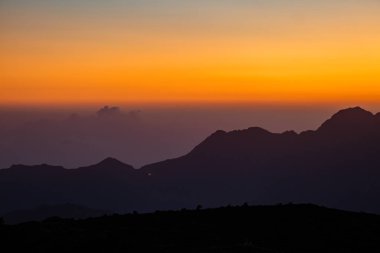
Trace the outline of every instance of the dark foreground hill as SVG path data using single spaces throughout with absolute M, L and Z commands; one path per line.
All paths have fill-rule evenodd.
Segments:
M 218 131 L 211 135 L 187 154 L 181 157 L 149 165 L 137 170 L 126 164 L 110 158 L 91 166 L 68 170 L 61 167 L 45 165 L 33 166 L 16 165 L 4 170 L 0 170 L 0 214 L 21 209 L 29 209 L 43 205 L 58 205 L 66 203 L 73 203 L 93 209 L 108 210 L 115 212 L 166 210 L 195 206 L 201 204 L 207 207 L 214 207 L 247 202 L 252 204 L 297 203 L 313 203 L 340 209 L 380 213 L 380 114 L 374 114 L 358 107 L 339 111 L 315 130 L 298 133 L 291 131 L 280 133 L 272 133 L 257 127 L 229 132 Z
M 25 210 L 18 210 L 8 213 L 3 216 L 4 222 L 7 224 L 16 224 L 31 221 L 40 221 L 44 220 L 49 217 L 72 218 L 83 219 L 85 218 L 96 217 L 111 213 L 104 210 L 96 210 L 73 204 L 64 204 L 62 205 L 51 205 L 41 206 L 33 209 Z
M 172 252 L 231 252 L 235 253 L 244 252 L 256 252 L 260 253 L 275 252 L 291 253 L 331 252 L 338 253 L 363 252 L 380 252 L 380 216 L 361 213 L 354 213 L 324 208 L 312 205 L 287 205 L 251 207 L 247 206 L 218 208 L 220 209 L 169 211 L 147 214 L 132 214 L 107 216 L 82 220 L 76 220 L 52 218 L 42 222 L 33 222 L 10 226 L 0 226 L 0 246 L 8 252 Z

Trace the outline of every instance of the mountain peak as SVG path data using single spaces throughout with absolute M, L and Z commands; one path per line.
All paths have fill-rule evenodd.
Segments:
M 370 112 L 358 106 L 357 107 L 353 107 L 341 110 L 333 116 L 344 115 L 369 115 L 373 116 L 374 115 Z
M 360 107 L 355 107 L 351 108 L 348 108 L 340 111 L 335 114 L 328 120 L 322 124 L 318 131 L 347 131 L 358 130 L 362 129 L 367 128 L 372 125 L 372 121 L 374 120 L 374 115 L 370 112 L 365 110 Z
M 110 157 L 109 157 L 105 159 L 96 164 L 86 167 L 81 167 L 77 169 L 82 170 L 86 170 L 90 169 L 94 171 L 110 171 L 115 170 L 119 171 L 130 170 L 134 170 L 134 168 L 130 165 L 124 163 L 114 158 Z
M 94 165 L 93 167 L 102 168 L 110 169 L 115 168 L 124 168 L 131 167 L 131 168 L 133 167 L 120 161 L 112 157 L 108 157 L 106 158 L 100 162 Z
M 210 135 L 209 137 L 216 137 L 225 136 L 223 135 L 227 134 L 227 132 L 223 130 L 217 130 L 217 131 Z
M 121 165 L 125 165 L 125 164 L 115 158 L 111 157 L 108 157 L 106 158 L 97 164 L 98 165 L 114 165 L 116 164 Z

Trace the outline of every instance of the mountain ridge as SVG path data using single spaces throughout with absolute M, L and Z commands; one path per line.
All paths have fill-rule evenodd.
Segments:
M 232 135 L 247 134 L 253 137 L 263 137 L 265 134 L 267 137 L 275 135 L 280 136 L 295 136 L 306 135 L 312 133 L 314 134 L 327 128 L 331 125 L 337 125 L 342 127 L 340 131 L 344 130 L 347 125 L 351 123 L 352 117 L 356 118 L 355 122 L 359 121 L 364 118 L 368 121 L 370 119 L 374 121 L 378 119 L 380 125 L 380 112 L 375 114 L 372 113 L 358 106 L 338 111 L 329 119 L 324 122 L 315 130 L 306 130 L 298 133 L 293 130 L 289 130 L 279 133 L 272 132 L 260 127 L 250 127 L 246 129 L 234 130 L 230 131 L 218 130 L 213 133 L 195 147 L 190 153 L 203 143 L 212 141 L 217 138 L 222 138 L 228 135 Z M 129 167 L 135 169 L 131 164 L 124 163 L 117 159 L 112 157 L 107 157 L 96 164 L 78 167 L 73 169 L 92 168 L 108 166 L 113 167 Z M 0 170 L 11 169 L 19 169 L 36 168 L 47 167 L 59 169 L 67 169 L 61 166 L 45 164 L 35 165 L 14 164 L 7 168 Z M 142 166 L 142 168 L 151 165 L 149 164 Z M 174 159 L 172 158 L 163 161 L 172 160 Z M 361 122 L 357 125 L 360 125 L 364 122 Z M 345 119 L 345 123 L 341 121 Z
M 76 203 L 94 209 L 103 209 L 122 212 L 134 210 L 145 211 L 190 207 L 201 203 L 206 206 L 213 207 L 245 202 L 262 204 L 294 202 L 307 202 L 355 211 L 367 211 L 380 213 L 380 203 L 378 199 L 380 192 L 380 162 L 378 158 L 380 151 L 380 125 L 377 116 L 360 108 L 356 107 L 339 111 L 315 130 L 301 132 L 287 131 L 280 133 L 272 133 L 264 129 L 257 127 L 227 132 L 220 129 L 209 136 L 188 153 L 183 156 L 147 165 L 137 169 L 114 158 L 107 158 L 100 162 L 90 166 L 67 170 L 59 166 L 45 174 L 49 167 L 47 165 L 16 167 L 21 169 L 0 170 L 0 213 L 20 209 L 29 209 L 39 205 L 55 203 Z

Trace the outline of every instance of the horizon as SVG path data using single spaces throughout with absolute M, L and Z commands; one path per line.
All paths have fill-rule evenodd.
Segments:
M 8 162 L 9 166 L 1 167 L 4 163 L 0 158 L 0 169 L 8 168 L 14 165 L 26 165 L 28 166 L 45 164 L 57 166 L 61 166 L 67 169 L 75 169 L 92 164 L 97 164 L 102 161 L 112 158 L 126 164 L 130 165 L 135 169 L 140 169 L 148 165 L 163 161 L 169 159 L 173 159 L 187 155 L 190 152 L 198 145 L 214 133 L 221 130 L 226 133 L 249 130 L 251 128 L 260 128 L 265 130 L 272 134 L 282 134 L 291 131 L 299 135 L 304 132 L 312 131 L 316 131 L 333 116 L 341 112 L 351 111 L 357 109 L 369 112 L 374 116 L 380 115 L 380 111 L 376 112 L 370 111 L 365 108 L 358 106 L 338 109 L 319 122 L 314 122 L 314 127 L 300 129 L 296 130 L 287 128 L 287 129 L 276 130 L 257 125 L 253 125 L 240 128 L 235 128 L 231 127 L 228 129 L 216 128 L 207 132 L 203 131 L 203 136 L 189 130 L 183 134 L 197 136 L 197 142 L 190 142 L 186 143 L 186 149 L 182 148 L 181 152 L 173 153 L 165 153 L 167 156 L 161 154 L 156 160 L 152 159 L 148 162 L 139 161 L 136 165 L 136 162 L 129 162 L 127 157 L 104 153 L 96 157 L 92 157 L 92 161 L 79 161 L 77 164 L 71 163 L 68 167 L 67 160 L 56 160 L 50 163 L 43 160 L 39 162 L 24 163 L 16 162 Z M 91 121 L 91 124 L 104 120 L 111 122 L 122 123 L 125 121 L 136 120 L 140 121 L 141 117 L 141 111 L 124 111 L 122 108 L 106 106 L 95 112 L 87 112 L 81 115 L 79 112 L 68 114 L 67 111 L 59 113 L 53 116 L 52 115 L 46 116 L 46 111 L 38 116 L 31 114 L 33 117 L 23 122 L 19 122 L 15 121 L 14 125 L 11 124 L 12 128 L 18 128 L 25 124 L 37 124 L 41 120 L 43 125 L 54 122 L 59 124 L 66 122 L 70 123 L 73 118 L 75 125 L 80 121 Z M 143 140 L 142 145 L 147 145 L 151 140 Z M 159 145 L 153 152 L 156 152 L 163 147 Z M 140 156 L 145 158 L 146 154 L 143 150 Z M 129 146 L 125 143 L 121 143 L 123 148 Z M 1 110 L 0 112 L 0 122 L 3 117 Z M 145 124 L 155 124 L 145 120 Z M 193 121 L 197 118 L 192 117 L 188 117 Z M 179 121 L 174 121 L 170 123 L 178 124 Z M 171 115 L 171 119 L 179 118 Z M 0 127 L 0 135 L 7 132 L 2 132 Z M 21 118 L 25 119 L 25 115 L 22 114 Z M 268 115 L 264 115 L 264 121 Z M 100 141 L 99 145 L 105 145 Z M 306 114 L 311 111 L 305 110 Z M 302 124 L 302 120 L 297 123 Z M 141 127 L 141 121 L 138 126 Z M 178 112 L 183 113 L 180 109 Z M 179 130 L 181 127 L 176 126 Z M 277 123 L 272 124 L 277 126 Z M 111 127 L 108 131 L 113 129 Z M 22 138 L 28 138 L 26 136 Z

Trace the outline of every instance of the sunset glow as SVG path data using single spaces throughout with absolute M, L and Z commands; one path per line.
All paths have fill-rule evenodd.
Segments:
M 380 6 L 379 1 L 296 1 L 258 1 L 169 1 L 84 1 L 7 1 L 0 2 L 0 103 L 9 105 L 26 104 L 78 104 L 111 102 L 120 103 L 307 103 L 332 103 L 336 102 L 375 103 L 380 100 Z

